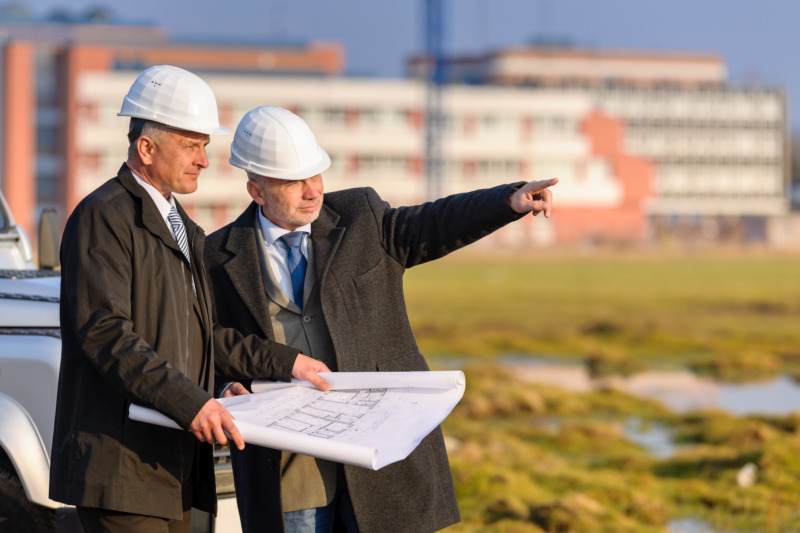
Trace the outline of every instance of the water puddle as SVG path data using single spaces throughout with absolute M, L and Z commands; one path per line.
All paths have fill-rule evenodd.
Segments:
M 585 392 L 612 387 L 630 394 L 660 401 L 676 412 L 683 412 L 700 408 L 717 408 L 739 416 L 758 414 L 769 415 L 785 415 L 800 410 L 800 386 L 789 377 L 780 376 L 764 382 L 741 384 L 723 383 L 699 376 L 689 371 L 650 371 L 626 377 L 620 376 L 593 379 L 585 365 L 536 358 L 525 362 L 516 359 L 508 364 L 518 369 L 518 374 L 526 381 L 560 387 L 579 392 Z
M 640 446 L 653 456 L 662 459 L 670 458 L 677 450 L 677 446 L 673 444 L 673 436 L 671 431 L 663 425 L 651 422 L 646 423 L 638 419 L 630 419 L 623 426 L 623 432 L 628 440 Z
M 707 522 L 695 519 L 687 518 L 688 519 L 683 519 L 671 521 L 667 526 L 669 533 L 738 533 L 734 531 L 713 529 Z
M 660 401 L 676 412 L 682 412 L 702 408 L 717 408 L 738 416 L 755 414 L 782 415 L 800 411 L 800 386 L 793 380 L 783 375 L 760 383 L 737 384 L 723 383 L 699 376 L 689 371 L 650 371 L 626 377 L 620 376 L 593 379 L 585 365 L 539 358 L 514 358 L 506 361 L 507 366 L 513 366 L 517 374 L 525 381 L 581 392 L 613 388 L 641 397 Z M 633 418 L 625 422 L 622 428 L 627 439 L 643 448 L 655 457 L 665 459 L 673 455 L 680 447 L 674 444 L 671 430 L 662 424 Z M 694 518 L 681 518 L 669 522 L 666 529 L 671 533 L 742 533 L 733 531 L 714 529 L 710 523 Z M 556 431 L 563 422 L 556 418 L 549 418 L 539 422 Z

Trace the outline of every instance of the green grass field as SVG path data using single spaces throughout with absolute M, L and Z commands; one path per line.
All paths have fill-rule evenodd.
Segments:
M 781 373 L 800 376 L 800 331 L 796 316 L 800 307 L 800 257 L 758 255 L 648 256 L 644 255 L 507 258 L 493 261 L 457 255 L 407 272 L 406 293 L 410 316 L 421 350 L 435 362 L 463 355 L 468 386 L 463 400 L 443 424 L 463 520 L 453 532 L 663 532 L 674 519 L 691 518 L 707 521 L 720 531 L 781 532 L 800 531 L 800 414 L 781 417 L 736 417 L 712 410 L 677 414 L 656 403 L 610 390 L 581 394 L 525 383 L 495 361 L 501 355 L 540 354 L 586 360 L 597 373 L 632 372 L 650 367 L 684 366 L 724 379 L 741 381 Z M 631 420 L 668 427 L 681 447 L 669 458 L 658 458 L 627 440 L 622 427 Z M 737 487 L 736 472 L 749 461 L 759 468 L 754 486 Z
M 752 377 L 754 371 L 800 373 L 800 330 L 797 320 L 800 309 L 800 256 L 706 256 L 668 257 L 607 255 L 598 257 L 533 257 L 492 260 L 455 256 L 409 270 L 406 276 L 406 296 L 412 324 L 423 354 L 434 357 L 457 355 L 489 357 L 505 354 L 542 354 L 584 358 L 589 356 L 624 371 L 626 367 L 686 365 L 724 377 L 737 378 L 737 369 Z

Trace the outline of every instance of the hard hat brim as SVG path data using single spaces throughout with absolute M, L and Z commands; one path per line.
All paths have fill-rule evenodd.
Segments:
M 120 112 L 116 115 L 122 117 L 138 118 L 154 122 L 160 123 L 170 128 L 183 131 L 212 135 L 227 135 L 231 133 L 231 130 L 221 125 L 208 127 L 197 127 L 181 125 L 178 121 L 172 121 L 167 118 L 164 120 L 160 120 L 153 118 L 151 114 L 144 113 L 124 112 Z
M 329 155 L 320 147 L 319 159 L 314 164 L 306 166 L 301 169 L 295 170 L 291 170 L 276 168 L 272 168 L 247 161 L 240 157 L 235 151 L 234 147 L 232 147 L 229 163 L 234 166 L 261 176 L 271 178 L 293 181 L 307 179 L 320 174 L 330 168 L 331 162 Z

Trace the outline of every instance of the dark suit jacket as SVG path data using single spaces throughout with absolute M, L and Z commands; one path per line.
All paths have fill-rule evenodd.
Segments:
M 507 206 L 507 199 L 515 186 L 500 187 L 452 196 L 416 207 L 392 208 L 371 189 L 352 189 L 326 194 L 320 216 L 311 229 L 315 271 L 323 312 L 334 345 L 338 371 L 417 371 L 429 369 L 416 344 L 406 312 L 402 283 L 404 269 L 435 259 L 468 244 L 521 217 Z M 437 427 L 407 459 L 376 471 L 346 465 L 346 478 L 360 530 L 364 533 L 421 532 L 441 529 L 460 520 L 453 484 L 441 431 Z M 243 332 L 273 337 L 258 258 L 257 239 L 254 228 L 257 205 L 253 203 L 236 221 L 207 237 L 206 260 L 214 292 L 216 316 L 222 325 L 240 327 Z M 281 531 L 279 451 L 249 445 L 242 454 L 234 454 L 234 471 L 238 502 L 245 531 Z
M 188 275 L 190 267 L 149 195 L 138 184 L 125 164 L 118 174 L 84 199 L 68 218 L 61 249 L 62 272 L 61 301 L 62 355 L 52 451 L 50 498 L 64 503 L 174 519 L 182 518 L 181 481 L 192 464 L 184 464 L 182 451 L 187 433 L 129 420 L 126 412 L 131 402 L 158 409 L 186 429 L 211 395 L 215 363 L 219 372 L 249 378 L 265 375 L 288 380 L 297 351 L 212 325 L 209 288 L 203 261 L 204 233 L 178 206 L 192 251 L 197 293 L 196 305 Z M 209 511 L 215 511 L 214 479 L 210 445 L 200 446 L 194 506 Z M 198 313 L 202 332 L 202 353 L 190 353 L 189 313 Z M 188 367 L 200 368 L 200 386 L 180 371 Z M 215 350 L 226 356 L 215 360 Z

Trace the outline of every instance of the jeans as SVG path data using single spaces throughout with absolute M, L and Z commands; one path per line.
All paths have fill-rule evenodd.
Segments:
M 331 533 L 337 520 L 340 526 L 343 526 L 348 533 L 359 533 L 354 511 L 345 480 L 343 469 L 340 464 L 337 470 L 337 483 L 336 492 L 331 503 L 326 506 L 283 513 L 285 533 Z

